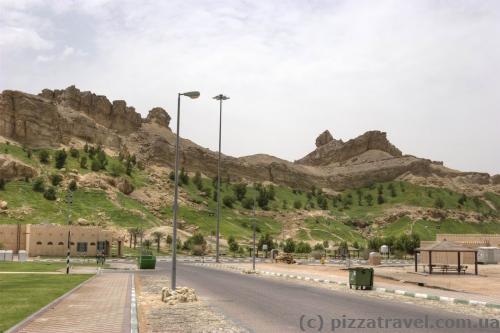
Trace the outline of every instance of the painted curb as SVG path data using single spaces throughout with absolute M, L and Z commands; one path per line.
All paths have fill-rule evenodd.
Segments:
M 373 289 L 375 292 L 397 294 L 402 296 L 450 303 L 475 306 L 482 306 L 490 308 L 500 309 L 500 304 L 491 303 L 487 302 L 474 300 L 460 299 L 443 296 L 439 296 L 400 290 L 379 287 Z M 269 275 L 298 280 L 311 281 L 318 283 L 329 284 L 336 284 L 342 286 L 347 286 L 349 283 L 329 280 L 326 280 L 304 276 L 272 272 L 270 271 L 256 270 L 255 273 L 263 275 Z M 221 264 L 204 263 L 200 263 L 197 265 L 208 266 L 215 266 L 221 268 L 226 268 L 243 272 L 244 270 L 240 267 Z

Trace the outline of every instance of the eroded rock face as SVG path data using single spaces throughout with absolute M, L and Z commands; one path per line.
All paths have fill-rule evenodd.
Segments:
M 168 114 L 163 108 L 159 107 L 156 107 L 151 110 L 150 110 L 146 119 L 147 122 L 155 123 L 159 125 L 164 127 L 169 128 L 169 125 L 171 118 Z
M 121 100 L 116 100 L 111 103 L 105 96 L 100 96 L 88 91 L 82 92 L 73 85 L 63 90 L 54 90 L 44 89 L 40 95 L 56 104 L 70 108 L 77 111 L 82 111 L 99 124 L 109 129 L 115 130 L 120 134 L 128 134 L 137 130 L 141 126 L 142 120 L 140 114 L 136 112 L 133 107 L 128 107 L 125 101 Z

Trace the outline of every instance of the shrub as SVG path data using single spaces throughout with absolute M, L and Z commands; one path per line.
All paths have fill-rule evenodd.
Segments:
M 169 178 L 171 181 L 175 181 L 175 172 L 173 171 L 172 170 L 169 174 Z
M 54 158 L 55 160 L 55 167 L 58 169 L 60 169 L 64 167 L 66 161 L 67 155 L 66 151 L 63 149 L 55 152 Z
M 320 251 L 324 251 L 324 247 L 322 243 L 318 243 L 314 245 L 313 250 Z
M 437 209 L 441 209 L 444 208 L 445 204 L 442 198 L 440 197 L 439 197 L 435 199 L 434 203 L 434 207 L 439 208 Z
M 46 164 L 49 162 L 50 155 L 48 151 L 46 150 L 41 150 L 39 153 L 39 160 L 41 163 Z
M 89 149 L 89 146 L 86 142 L 83 149 L 84 151 L 84 152 L 88 153 Z
M 57 186 L 62 182 L 63 178 L 60 174 L 54 174 L 50 177 L 51 181 L 51 182 L 53 186 Z
M 295 250 L 296 253 L 310 253 L 312 250 L 310 244 L 303 241 L 299 241 L 301 242 L 297 243 Z
M 68 185 L 68 190 L 72 191 L 73 192 L 77 190 L 77 182 L 75 180 L 71 180 Z
M 121 175 L 125 172 L 125 168 L 122 163 L 121 163 L 117 161 L 113 161 L 109 164 L 108 169 L 109 171 L 111 176 L 116 177 L 117 177 Z
M 0 190 L 3 190 L 1 191 L 5 190 L 5 185 L 6 183 L 4 179 L 2 178 L 0 178 Z
M 99 146 L 98 150 L 99 148 L 97 155 L 97 159 L 101 166 L 101 169 L 107 168 L 106 167 L 108 163 L 107 157 L 104 151 Z
M 80 167 L 83 169 L 87 169 L 87 158 L 86 156 L 82 156 L 80 160 Z
M 243 208 L 248 209 L 253 209 L 254 207 L 254 199 L 252 198 L 245 198 L 242 200 L 242 204 Z
M 285 242 L 284 249 L 283 249 L 285 253 L 294 253 L 296 245 L 294 240 L 290 238 L 287 238 Z
M 229 249 L 232 253 L 233 251 L 233 257 L 235 254 L 239 249 L 239 245 L 236 241 L 234 237 L 235 236 L 230 236 L 228 240 Z
M 223 203 L 226 207 L 231 208 L 233 208 L 233 206 L 236 201 L 235 197 L 231 195 L 225 195 L 223 198 Z
M 316 197 L 316 200 L 319 208 L 323 210 L 327 210 L 328 208 L 328 203 L 327 198 L 323 195 L 321 194 Z
M 204 193 L 202 195 L 208 198 L 210 197 L 212 192 L 210 191 L 212 191 L 210 187 L 203 187 L 205 188 L 201 188 L 203 189 L 200 191 Z
M 80 154 L 79 155 L 79 151 L 75 148 L 71 147 L 70 150 L 70 156 L 73 158 L 78 159 Z
M 247 191 L 246 184 L 242 183 L 238 183 L 233 186 L 233 191 L 238 201 L 242 201 L 245 197 Z
M 464 206 L 467 200 L 467 198 L 465 194 L 462 194 L 458 200 L 458 204 L 461 206 Z
M 297 209 L 301 209 L 302 207 L 302 200 L 301 202 L 298 198 L 293 204 L 293 208 Z
M 56 198 L 56 192 L 54 187 L 50 187 L 46 189 L 43 194 L 44 198 L 48 200 L 55 200 Z
M 45 190 L 45 183 L 43 179 L 39 177 L 39 178 L 34 179 L 32 187 L 35 192 L 44 192 Z

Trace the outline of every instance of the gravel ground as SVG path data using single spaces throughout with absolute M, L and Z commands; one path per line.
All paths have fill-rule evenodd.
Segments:
M 202 299 L 196 302 L 188 303 L 181 303 L 171 306 L 161 301 L 161 291 L 162 287 L 171 285 L 169 280 L 163 277 L 152 275 L 146 276 L 138 276 L 136 285 L 138 292 L 139 319 L 140 331 L 153 333 L 162 332 L 249 332 L 240 327 L 208 305 L 207 301 Z

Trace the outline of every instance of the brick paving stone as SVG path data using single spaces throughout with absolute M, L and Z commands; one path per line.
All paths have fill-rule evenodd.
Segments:
M 57 333 L 81 333 L 105 332 L 112 333 L 130 332 L 130 301 L 132 277 L 130 273 L 106 273 L 98 275 L 62 300 L 53 307 L 46 310 L 18 329 L 15 333 L 40 333 L 44 332 Z

